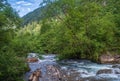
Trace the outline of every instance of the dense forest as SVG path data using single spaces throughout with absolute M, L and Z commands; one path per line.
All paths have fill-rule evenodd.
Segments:
M 27 66 L 24 61 L 24 58 L 22 57 L 20 57 L 19 53 L 18 53 L 19 51 L 18 50 L 14 50 L 14 46 L 12 42 L 13 38 L 14 40 L 15 35 L 15 31 L 17 27 L 21 24 L 21 20 L 18 15 L 17 13 L 10 5 L 6 0 L 0 0 L 0 81 L 22 81 L 23 77 L 22 79 L 21 75 L 22 77 L 25 72 L 26 70 L 27 72 Z
M 45 0 L 40 4 L 40 8 L 26 15 L 22 18 L 21 19 L 15 10 L 14 10 L 6 0 L 0 0 L 0 54 L 0 80 L 3 81 L 21 81 L 22 79 L 23 74 L 27 71 L 27 64 L 25 64 L 25 58 L 27 55 L 27 53 L 33 52 L 41 54 L 52 53 L 60 55 L 58 56 L 59 60 L 64 59 L 88 59 L 97 62 L 99 62 L 99 56 L 108 52 L 110 52 L 110 54 L 120 54 L 120 5 L 120 0 L 53 0 Z
M 38 14 L 38 11 L 35 11 L 31 14 L 29 14 L 24 17 L 23 17 L 25 21 L 30 22 L 32 23 L 30 23 L 26 25 L 17 32 L 18 39 L 20 42 L 19 38 L 23 37 L 24 41 L 30 41 L 24 44 L 28 45 L 28 47 L 31 52 L 36 52 L 55 53 L 60 55 L 59 59 L 70 58 L 82 58 L 91 59 L 95 61 L 98 61 L 99 56 L 108 52 L 108 50 L 112 54 L 119 53 L 120 47 L 120 42 L 119 44 L 120 38 L 120 31 L 119 26 L 120 28 L 119 20 L 120 16 L 119 14 L 120 10 L 119 9 L 119 5 L 120 1 L 118 0 L 72 0 L 68 1 L 62 0 L 53 2 L 49 0 L 48 1 L 41 3 L 41 8 L 40 15 L 38 16 L 42 16 L 40 20 L 38 22 L 39 17 L 35 20 L 32 22 L 30 20 L 26 20 L 31 17 L 30 16 L 34 18 L 35 14 Z M 43 4 L 47 4 L 46 6 L 42 6 Z M 24 45 L 23 41 L 20 43 Z

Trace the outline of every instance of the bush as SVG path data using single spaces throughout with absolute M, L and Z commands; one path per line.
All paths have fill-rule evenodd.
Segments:
M 22 77 L 27 69 L 27 65 L 26 65 L 24 60 L 26 59 L 17 56 L 17 54 L 12 50 L 14 49 L 9 48 L 11 47 L 5 46 L 1 49 L 0 54 L 1 54 L 0 59 L 0 81 L 22 81 L 23 79 L 23 77 Z

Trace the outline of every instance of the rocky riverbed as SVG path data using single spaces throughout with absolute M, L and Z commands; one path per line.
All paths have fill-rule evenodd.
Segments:
M 28 63 L 31 70 L 25 74 L 25 78 L 24 76 L 25 81 L 120 81 L 120 64 L 113 64 L 115 65 L 109 64 L 100 64 L 94 63 L 88 60 L 63 60 L 58 62 L 55 57 L 57 56 L 52 54 L 47 55 L 43 55 L 43 59 L 42 60 L 37 57 L 36 54 L 32 53 L 30 54 L 29 54 L 28 58 L 34 57 L 33 63 L 30 59 Z M 30 80 L 32 74 L 34 74 L 35 77 Z M 37 72 L 38 70 L 38 74 L 34 72 Z M 37 60 L 34 59 L 37 58 Z

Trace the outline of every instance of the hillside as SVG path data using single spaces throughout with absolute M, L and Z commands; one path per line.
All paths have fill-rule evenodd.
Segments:
M 44 17 L 41 16 L 41 12 L 43 8 L 42 6 L 42 8 L 38 8 L 31 12 L 22 17 L 23 21 L 23 25 L 28 25 L 26 24 L 30 23 L 34 21 L 38 21 Z

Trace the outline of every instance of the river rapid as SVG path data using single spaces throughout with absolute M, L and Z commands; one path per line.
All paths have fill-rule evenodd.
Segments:
M 42 77 L 40 77 L 39 81 L 120 81 L 120 68 L 118 67 L 112 67 L 115 66 L 120 66 L 120 64 L 114 64 L 116 65 L 110 64 L 100 64 L 94 63 L 88 60 L 71 60 L 73 59 L 58 61 L 56 59 L 56 55 L 50 54 L 48 55 L 42 55 L 43 59 L 39 59 L 39 61 L 37 62 L 32 63 L 28 63 L 31 70 L 32 71 L 27 72 L 25 75 L 25 81 L 28 81 L 28 79 L 31 73 L 37 69 L 41 69 Z M 59 73 L 61 77 L 57 78 L 56 78 L 53 76 L 52 78 L 53 78 L 55 79 L 51 79 L 51 77 L 49 75 L 51 75 L 49 71 L 48 73 L 46 67 L 50 65 L 52 65 L 59 69 L 61 73 Z M 102 70 L 107 70 L 105 69 L 110 69 L 109 73 L 108 71 L 99 71 Z M 34 57 L 37 54 L 31 53 L 27 56 L 29 57 L 29 55 L 33 54 Z

